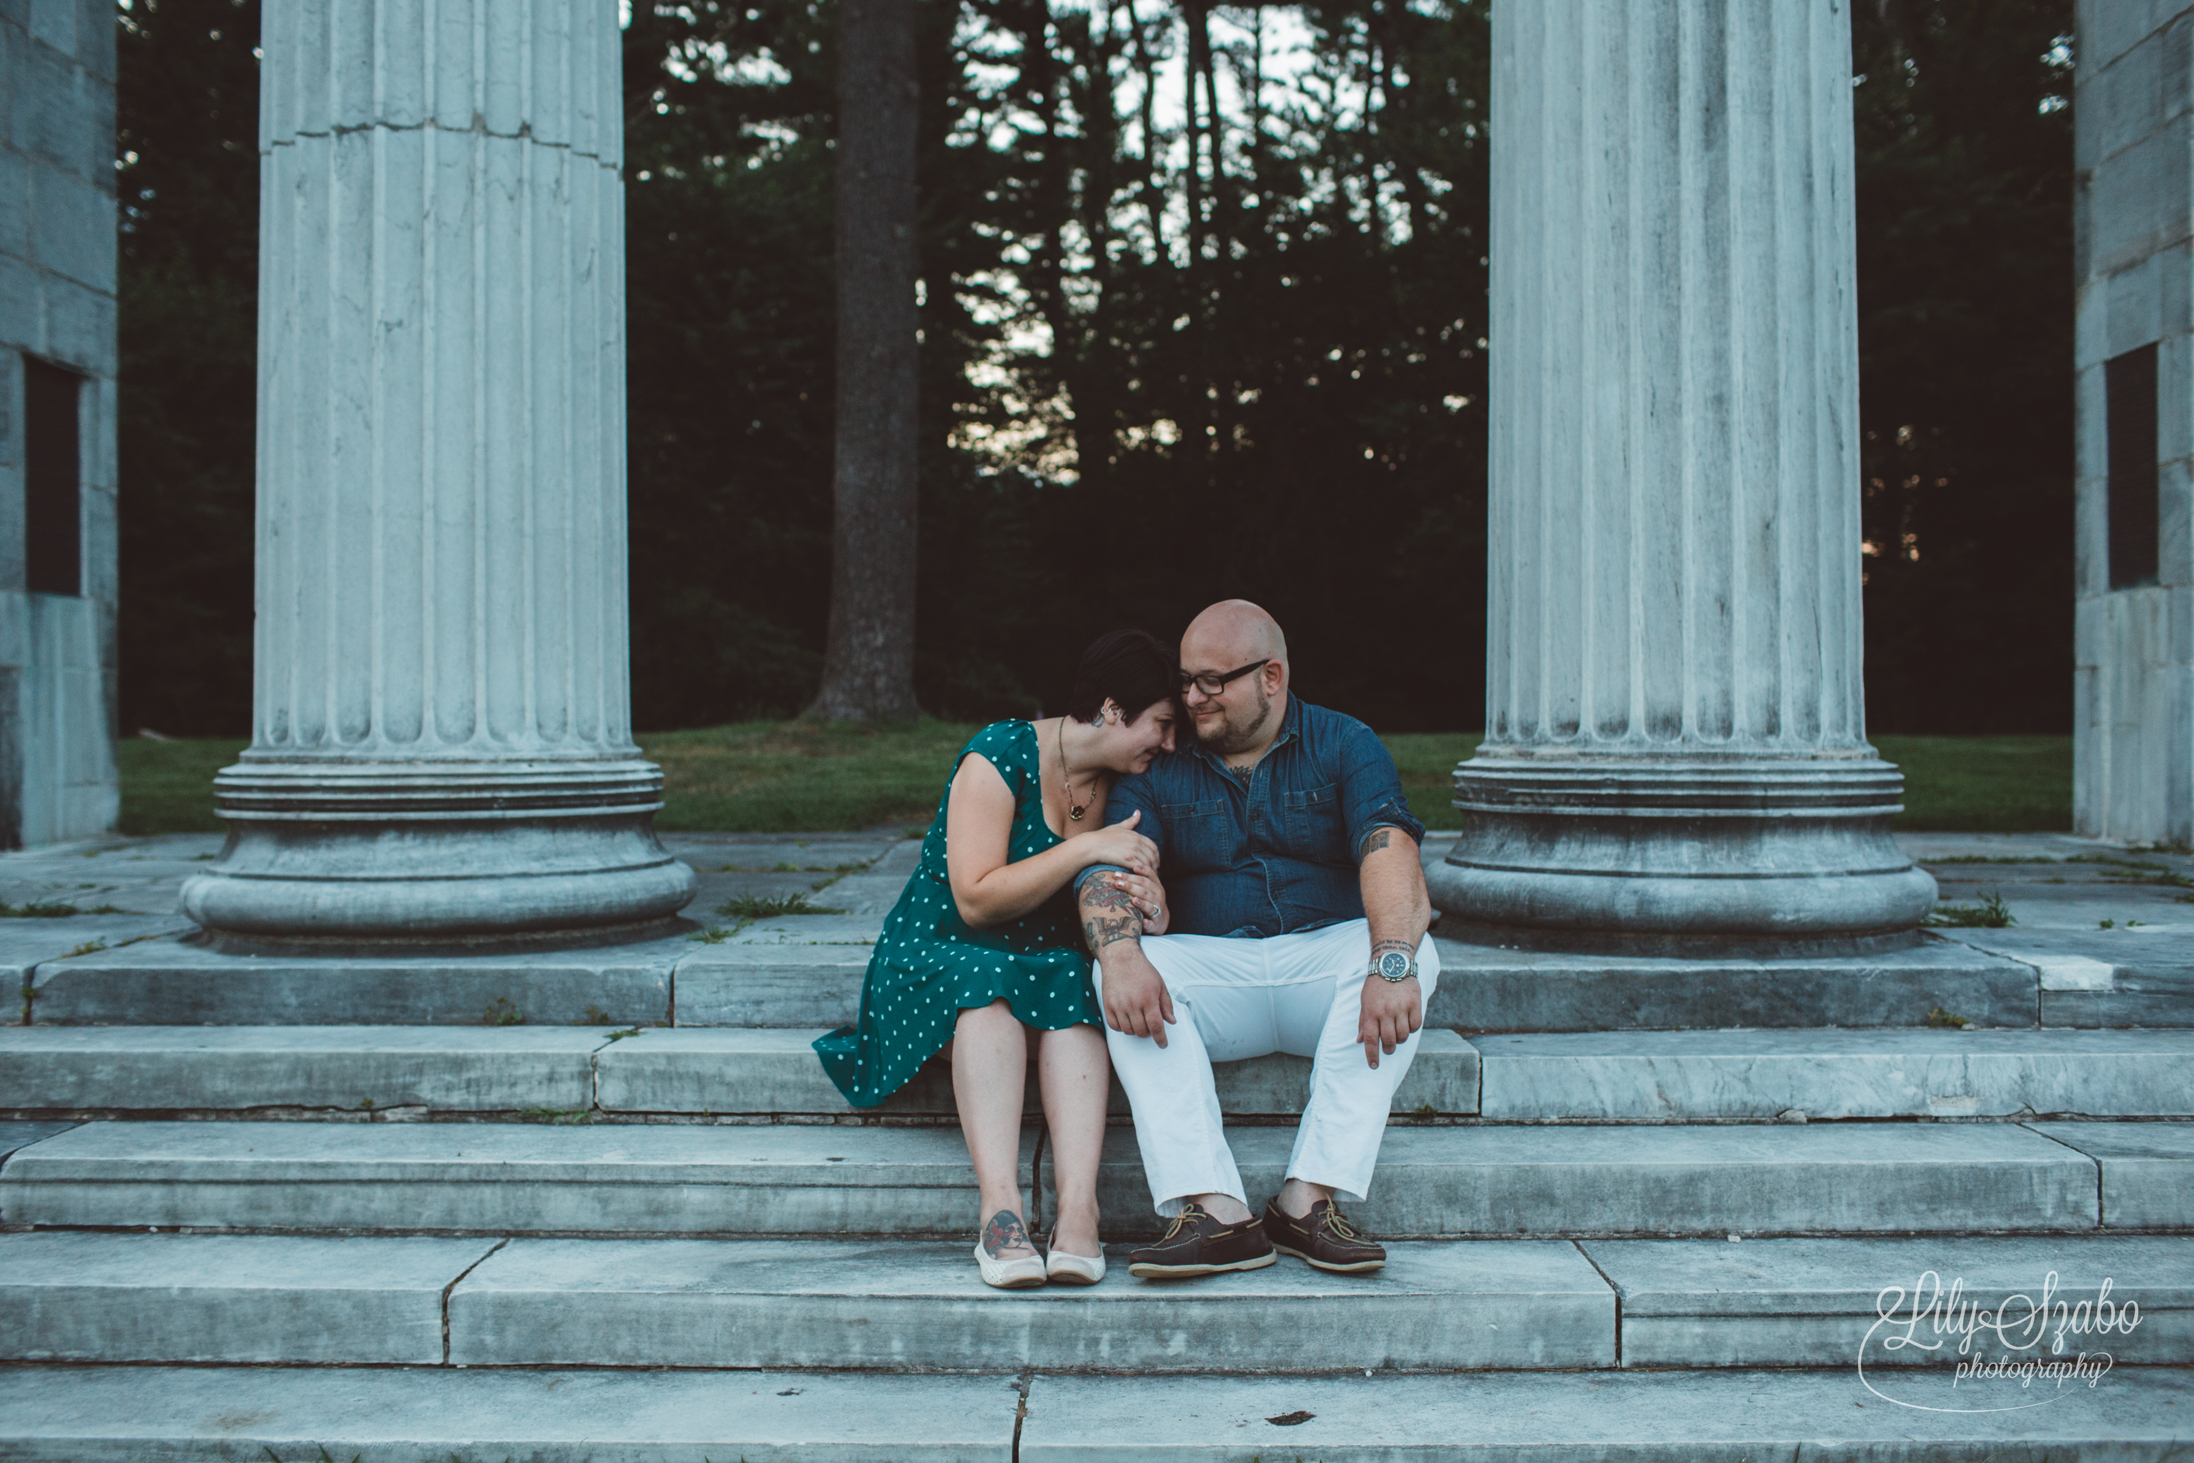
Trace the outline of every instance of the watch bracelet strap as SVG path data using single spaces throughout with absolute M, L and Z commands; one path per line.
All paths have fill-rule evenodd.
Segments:
M 1403 975 L 1396 977 L 1387 977 L 1381 968 L 1384 960 L 1384 956 L 1376 957 L 1371 961 L 1367 974 L 1377 977 L 1390 983 L 1400 983 L 1400 981 L 1417 978 L 1418 972 L 1414 955 L 1406 955 L 1407 967 Z

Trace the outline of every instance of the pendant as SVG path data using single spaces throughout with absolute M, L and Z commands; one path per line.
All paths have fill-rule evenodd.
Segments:
M 1069 809 L 1070 820 L 1077 822 L 1081 821 L 1087 808 L 1080 806 L 1074 806 Z

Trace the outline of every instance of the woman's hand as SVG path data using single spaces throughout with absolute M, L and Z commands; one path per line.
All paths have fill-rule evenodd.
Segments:
M 1135 830 L 1142 814 L 1139 810 L 1122 822 L 1080 837 L 1077 841 L 1078 851 L 1085 856 L 1086 864 L 1118 864 L 1145 875 L 1155 874 L 1159 864 L 1159 849 L 1153 840 Z
M 1142 920 L 1142 933 L 1148 935 L 1163 935 L 1169 927 L 1170 917 L 1164 886 L 1155 876 L 1127 872 L 1102 875 L 1111 886 L 1128 894 Z

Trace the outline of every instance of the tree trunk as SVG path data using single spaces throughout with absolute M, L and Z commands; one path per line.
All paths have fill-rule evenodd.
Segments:
M 840 0 L 836 225 L 837 332 L 833 571 L 823 682 L 807 716 L 830 721 L 907 722 L 918 714 L 912 685 L 916 596 L 917 445 L 916 166 L 917 98 L 914 0 Z

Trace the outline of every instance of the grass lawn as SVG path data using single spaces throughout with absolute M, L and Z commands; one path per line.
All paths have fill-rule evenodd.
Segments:
M 1896 819 L 1896 828 L 1909 831 L 2009 832 L 2069 832 L 2072 825 L 2072 738 L 2068 736 L 2009 736 L 1969 737 L 1880 735 L 1870 738 L 1883 757 L 1899 765 L 1905 776 L 1905 812 Z
M 1905 811 L 1894 823 L 1902 831 L 2021 832 L 2069 832 L 2072 813 L 2072 744 L 2070 736 L 1998 736 L 1992 737 L 1878 736 L 1871 739 L 1882 757 L 1899 765 L 1905 776 Z M 1431 829 L 1458 829 L 1463 816 L 1449 804 L 1450 773 L 1457 762 L 1472 754 L 1481 737 L 1475 733 L 1394 735 L 1384 738 L 1394 756 L 1413 810 Z
M 934 812 L 951 755 L 976 729 L 969 725 L 926 720 L 907 730 L 871 731 L 788 722 L 759 722 L 642 736 L 643 751 L 665 769 L 666 806 L 656 823 L 666 830 L 746 832 L 855 830 L 890 823 L 925 825 Z M 2071 812 L 2071 740 L 2068 736 L 1924 737 L 1880 736 L 1874 744 L 1906 772 L 1906 812 L 1896 821 L 1899 829 L 1997 832 L 2069 830 Z M 157 741 L 134 738 L 121 742 L 122 832 L 137 834 L 223 830 L 212 812 L 211 780 L 246 744 L 224 739 Z M 1433 829 L 1457 829 L 1462 817 L 1449 803 L 1450 772 L 1480 741 L 1477 732 L 1388 736 L 1412 808 Z
M 162 741 L 130 737 L 117 744 L 122 794 L 119 831 L 132 835 L 225 830 L 225 826 L 213 813 L 212 779 L 218 770 L 233 763 L 249 742 L 229 739 L 181 739 Z
M 885 731 L 797 722 L 758 722 L 640 736 L 645 756 L 663 766 L 667 805 L 656 821 L 659 829 L 756 832 L 857 830 L 886 823 L 929 824 L 948 776 L 953 753 L 978 729 L 973 725 L 923 719 L 912 728 Z
M 1393 756 L 1412 811 L 1432 830 L 1456 830 L 1462 827 L 1462 814 L 1452 806 L 1452 773 L 1457 763 L 1472 755 L 1483 736 L 1478 732 L 1391 735 L 1383 738 Z

